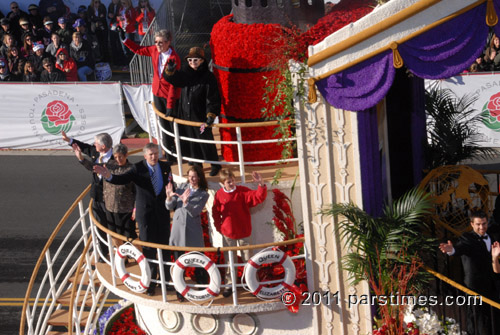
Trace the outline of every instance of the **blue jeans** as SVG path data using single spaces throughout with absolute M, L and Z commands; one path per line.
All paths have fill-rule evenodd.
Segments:
M 83 66 L 79 68 L 78 67 L 77 73 L 78 71 L 78 76 L 80 81 L 87 81 L 87 75 L 91 74 L 93 71 L 94 70 L 87 66 Z

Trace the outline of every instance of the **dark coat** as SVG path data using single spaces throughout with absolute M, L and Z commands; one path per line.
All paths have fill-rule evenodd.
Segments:
M 103 193 L 103 182 L 102 178 L 99 178 L 98 174 L 92 172 L 92 180 L 90 193 L 90 197 L 96 202 L 104 202 Z M 90 157 L 92 163 L 97 161 L 100 155 L 100 153 L 96 150 L 95 146 L 73 139 L 73 143 L 77 144 L 83 153 Z M 114 156 L 111 156 L 110 160 L 114 160 Z
M 165 244 L 168 244 L 170 233 L 170 217 L 169 212 L 165 206 L 166 193 L 165 187 L 171 180 L 171 171 L 170 164 L 161 161 L 159 162 L 163 178 L 163 183 L 161 193 L 157 196 L 154 191 L 148 166 L 145 160 L 144 160 L 133 165 L 132 169 L 121 175 L 113 175 L 109 182 L 113 184 L 123 185 L 132 182 L 136 185 L 136 220 L 139 226 L 140 238 L 142 241 Z
M 86 40 L 82 40 L 80 49 L 76 47 L 73 42 L 70 45 L 70 57 L 74 59 L 76 63 L 78 68 L 85 66 L 88 66 L 93 69 L 95 64 L 95 61 L 93 56 L 93 52 L 90 45 Z
M 43 70 L 40 76 L 40 82 L 61 82 L 66 81 L 66 77 L 64 73 L 54 67 L 51 73 L 50 71 L 50 74 L 47 70 Z
M 498 279 L 498 275 L 494 274 L 491 262 L 491 253 L 487 250 L 486 245 L 474 231 L 464 233 L 454 245 L 455 251 L 454 255 L 461 256 L 462 263 L 464 271 L 464 282 L 467 287 L 480 294 L 496 300 L 498 300 L 495 285 L 495 283 Z M 499 241 L 499 235 L 489 230 L 488 234 L 490 237 L 492 244 L 496 241 Z
M 168 75 L 164 72 L 163 76 L 167 81 L 176 87 L 181 87 L 181 96 L 179 102 L 179 109 L 176 117 L 186 120 L 197 122 L 206 122 L 209 113 L 219 116 L 221 108 L 221 101 L 217 82 L 214 74 L 210 72 L 205 61 L 197 70 L 193 70 L 190 66 L 186 66 L 180 71 L 176 71 L 172 75 Z M 183 143 L 183 155 L 186 156 L 205 160 L 218 161 L 218 154 L 215 144 L 201 144 L 193 142 Z M 208 127 L 201 134 L 199 127 L 187 126 L 180 127 L 182 135 L 192 138 L 208 140 L 214 140 L 213 136 L 212 129 Z

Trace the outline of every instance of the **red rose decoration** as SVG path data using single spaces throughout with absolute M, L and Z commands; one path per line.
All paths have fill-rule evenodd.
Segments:
M 46 110 L 46 115 L 51 123 L 52 121 L 56 126 L 63 125 L 68 123 L 72 114 L 70 110 L 68 105 L 62 101 L 58 100 L 54 100 L 47 105 Z
M 487 107 L 491 116 L 496 118 L 499 122 L 500 120 L 500 92 L 496 94 L 492 96 L 491 96 L 490 100 L 488 103 Z

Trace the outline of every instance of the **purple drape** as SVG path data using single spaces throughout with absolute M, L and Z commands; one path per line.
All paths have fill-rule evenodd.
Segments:
M 486 3 L 477 7 L 398 46 L 398 49 L 406 67 L 417 76 L 427 79 L 437 79 L 446 78 L 457 74 L 468 68 L 481 53 L 485 45 L 489 29 L 486 23 Z M 393 66 L 392 51 L 387 51 L 339 73 L 335 74 L 316 83 L 318 89 L 328 102 L 335 107 L 353 111 L 365 110 L 374 106 L 386 95 L 394 79 L 395 70 Z M 496 12 L 500 15 L 500 0 L 495 0 Z
M 358 138 L 359 142 L 360 157 L 364 157 L 360 162 L 363 208 L 367 213 L 373 216 L 377 216 L 381 215 L 384 197 L 383 195 L 382 174 L 379 147 L 377 113 L 376 108 L 374 107 L 357 113 L 357 118 L 359 134 Z

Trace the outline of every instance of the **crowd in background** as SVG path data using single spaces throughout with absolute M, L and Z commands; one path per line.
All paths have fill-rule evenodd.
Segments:
M 497 36 L 492 30 L 488 36 L 486 44 L 481 54 L 469 68 L 467 72 L 492 72 L 500 70 L 500 40 L 498 36 Z
M 31 4 L 26 8 L 21 8 L 17 2 L 10 2 L 10 12 L 5 15 L 0 12 L 0 81 L 52 82 L 57 81 L 83 81 L 92 80 L 96 64 L 104 61 L 127 71 L 132 55 L 127 48 L 123 48 L 118 35 L 118 27 L 124 30 L 129 38 L 136 40 L 138 35 L 144 35 L 155 16 L 155 12 L 148 0 L 138 0 L 136 8 L 131 0 L 112 0 L 107 8 L 98 0 L 91 0 L 88 6 L 79 6 L 77 13 L 72 13 L 62 0 L 40 0 L 38 4 Z

